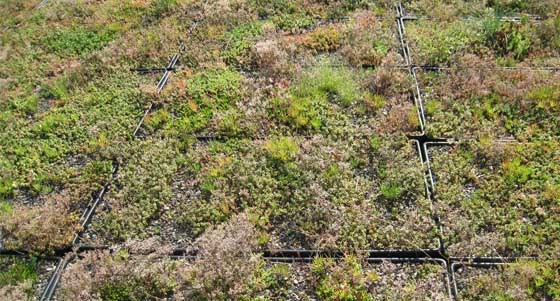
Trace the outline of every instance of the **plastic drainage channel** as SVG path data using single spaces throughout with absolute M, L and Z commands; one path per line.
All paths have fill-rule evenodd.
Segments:
M 170 60 L 169 64 L 166 68 L 162 68 L 159 70 L 164 70 L 162 76 L 158 82 L 156 87 L 157 89 L 155 93 L 160 94 L 163 89 L 167 84 L 171 74 L 171 72 L 175 71 L 175 67 L 178 62 L 179 58 L 179 53 L 174 54 Z M 137 133 L 140 129 L 144 121 L 147 116 L 151 111 L 155 104 L 150 103 L 148 107 L 139 121 L 133 133 L 133 137 L 138 137 Z
M 48 2 L 48 0 L 43 0 L 37 4 L 35 8 L 37 9 L 42 7 L 46 5 Z
M 427 142 L 423 144 L 423 151 L 426 155 L 426 163 L 428 167 L 430 185 L 430 189 L 433 197 L 435 198 L 435 181 L 436 183 L 435 175 L 432 169 L 432 164 L 431 159 L 429 153 L 429 149 L 430 147 L 441 146 L 450 146 L 458 144 L 456 143 L 458 142 L 451 140 L 447 140 L 449 141 L 431 142 Z
M 408 43 L 406 39 L 405 24 L 405 12 L 401 2 L 399 2 L 395 7 L 397 15 L 396 21 L 399 38 L 401 46 L 401 51 L 406 63 L 409 74 L 414 80 L 415 89 L 412 93 L 413 102 L 416 108 L 417 113 L 417 117 L 419 121 L 421 136 L 425 136 L 425 124 L 423 104 L 418 97 L 420 93 L 420 89 L 418 83 L 418 81 L 414 72 L 414 67 L 412 64 L 410 53 L 410 49 Z
M 130 69 L 130 71 L 137 72 L 140 74 L 150 74 L 159 73 L 167 71 L 176 71 L 176 68 L 138 68 L 134 69 Z
M 471 267 L 485 269 L 497 268 L 495 267 L 511 264 L 516 262 L 523 261 L 538 260 L 538 257 L 486 257 L 464 258 L 456 258 L 454 257 L 449 259 L 451 263 L 449 267 L 451 272 L 451 291 L 454 297 L 458 299 L 459 293 L 459 289 L 458 289 L 456 272 L 462 267 Z
M 544 66 L 540 67 L 534 66 L 536 67 L 517 67 L 513 66 L 511 67 L 490 65 L 486 66 L 487 65 L 479 65 L 475 67 L 465 66 L 457 67 L 449 66 L 427 65 L 413 65 L 413 68 L 417 70 L 419 69 L 426 70 L 475 70 L 479 69 L 490 70 L 508 70 L 517 71 L 515 70 L 522 71 L 560 71 L 560 67 Z
M 67 264 L 66 260 L 62 258 L 57 258 L 58 262 L 57 266 L 54 272 L 51 276 L 48 283 L 41 296 L 39 300 L 44 301 L 52 300 L 51 299 L 57 287 L 62 274 Z
M 414 80 L 414 90 L 412 94 L 413 101 L 416 108 L 421 134 L 415 137 L 408 137 L 414 139 L 419 146 L 419 151 L 423 167 L 426 163 L 426 173 L 424 178 L 426 189 L 426 193 L 430 201 L 431 210 L 434 214 L 433 218 L 440 235 L 439 240 L 439 254 L 444 262 L 447 272 L 446 277 L 448 280 L 448 290 L 450 294 L 450 299 L 454 296 L 449 285 L 449 279 L 452 274 L 451 267 L 447 264 L 450 260 L 447 257 L 443 240 L 443 227 L 438 216 L 434 212 L 433 175 L 429 161 L 429 157 L 425 147 L 425 145 L 431 141 L 426 135 L 425 122 L 425 115 L 419 82 L 415 70 L 416 66 L 413 65 L 411 58 L 411 53 L 406 36 L 405 20 L 416 19 L 406 15 L 402 2 L 399 2 L 395 8 L 397 15 L 396 21 L 397 23 L 397 29 L 401 46 L 401 51 L 406 63 L 409 74 Z M 434 141 L 444 141 L 447 139 L 431 139 Z
M 497 16 L 501 22 L 521 22 L 524 20 L 528 20 L 534 22 L 540 22 L 546 19 L 540 16 L 530 15 L 524 15 L 522 16 Z M 447 21 L 447 19 L 434 17 L 430 16 L 414 15 L 405 14 L 402 18 L 403 21 L 427 20 L 443 21 Z M 476 21 L 481 20 L 481 17 L 458 17 L 451 19 L 453 20 L 472 21 Z
M 143 74 L 148 73 L 153 73 L 164 72 L 162 76 L 158 82 L 156 88 L 157 88 L 156 93 L 160 94 L 167 84 L 172 72 L 176 71 L 176 65 L 178 64 L 180 55 L 186 50 L 186 44 L 182 41 L 179 46 L 179 50 L 172 56 L 166 68 L 141 68 L 132 70 Z M 148 107 L 137 124 L 132 136 L 141 138 L 144 136 L 139 136 L 138 132 L 141 128 L 146 117 L 150 113 L 154 106 L 151 102 Z M 199 21 L 195 21 L 190 27 L 187 32 L 187 35 L 192 35 L 192 32 L 199 26 Z
M 85 230 L 91 221 L 93 214 L 114 180 L 117 174 L 118 168 L 118 163 L 115 162 L 112 171 L 111 178 L 102 188 L 92 202 L 84 212 L 81 217 L 82 221 L 81 226 L 81 230 L 77 233 L 72 241 L 72 246 L 76 246 L 78 244 L 81 235 Z

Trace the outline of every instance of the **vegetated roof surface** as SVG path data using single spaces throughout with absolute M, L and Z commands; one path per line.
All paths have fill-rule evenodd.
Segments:
M 560 5 L 557 1 L 463 0 L 357 1 L 280 0 L 22 1 L 8 0 L 0 5 L 0 299 L 13 300 L 419 300 L 553 300 L 560 297 L 560 32 Z

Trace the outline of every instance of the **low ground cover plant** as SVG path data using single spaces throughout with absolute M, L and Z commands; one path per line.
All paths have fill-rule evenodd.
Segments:
M 430 215 L 430 204 L 425 195 L 423 168 L 414 144 L 407 142 L 405 137 L 364 136 L 355 133 L 344 139 L 331 139 L 320 136 L 300 137 L 272 137 L 262 140 L 231 139 L 206 143 L 196 142 L 183 151 L 177 142 L 149 140 L 126 166 L 122 166 L 114 188 L 105 198 L 106 203 L 94 222 L 88 238 L 98 244 L 111 244 L 138 237 L 159 236 L 179 246 L 186 246 L 210 226 L 224 223 L 237 213 L 246 212 L 259 231 L 260 248 L 307 248 L 356 250 L 384 248 L 394 248 L 405 245 L 412 249 L 433 248 L 435 234 Z
M 558 117 L 560 105 L 560 88 L 558 84 L 560 73 L 546 70 L 510 70 L 498 68 L 485 68 L 476 66 L 485 62 L 472 58 L 469 63 L 460 64 L 457 68 L 433 70 L 417 70 L 422 87 L 424 111 L 426 116 L 426 131 L 430 137 L 446 137 L 460 139 L 492 139 L 513 138 L 520 141 L 555 139 L 558 135 Z
M 318 133 L 339 136 L 345 131 L 366 131 L 388 134 L 398 132 L 414 133 L 419 127 L 415 108 L 410 98 L 411 80 L 404 70 L 394 69 L 381 69 L 373 71 L 355 69 L 341 63 L 336 56 L 314 58 L 307 62 L 312 65 L 293 75 L 295 79 L 290 83 L 287 78 L 271 82 L 265 77 L 247 75 L 228 68 L 215 68 L 207 69 L 193 75 L 187 72 L 179 74 L 170 82 L 170 89 L 163 93 L 164 103 L 148 115 L 143 126 L 143 131 L 150 135 L 184 138 L 194 135 L 227 138 L 261 138 L 270 135 L 308 135 Z
M 482 266 L 478 265 L 460 265 L 454 273 L 455 280 L 457 285 L 458 295 L 458 300 L 469 300 L 476 299 L 480 296 L 485 296 L 492 299 L 517 300 L 553 300 L 559 297 L 560 289 L 558 285 L 560 278 L 558 271 L 558 261 L 520 261 L 515 263 L 499 265 Z
M 19 25 L 8 29 L 2 48 L 9 52 L 7 63 L 1 67 L 5 77 L 1 107 L 0 122 L 3 130 L 0 134 L 0 242 L 1 248 L 43 253 L 67 247 L 79 227 L 79 217 L 86 206 L 109 179 L 115 164 L 124 158 L 122 150 L 127 147 L 129 138 L 148 101 L 145 87 L 158 81 L 155 76 L 143 76 L 130 72 L 130 68 L 149 65 L 156 50 L 164 48 L 171 53 L 166 42 L 178 43 L 178 33 L 183 31 L 176 17 L 169 16 L 169 11 L 177 6 L 155 8 L 154 4 L 125 3 L 121 5 L 112 2 L 82 4 L 76 3 L 69 6 L 53 5 L 41 10 L 21 11 L 21 15 L 14 15 Z M 109 18 L 112 25 L 106 28 L 118 27 L 113 34 L 98 36 L 92 29 L 107 23 Z M 44 64 L 44 68 L 35 68 L 31 65 L 21 69 L 23 59 L 31 59 L 33 63 Z M 158 18 L 150 18 L 151 10 L 159 10 Z M 42 48 L 35 51 L 26 51 L 25 45 Z M 166 52 L 166 57 L 160 63 L 165 65 L 170 55 Z M 29 14 L 38 18 L 25 19 Z M 49 43 L 36 40 L 46 38 Z
M 447 299 L 446 266 L 436 261 L 369 261 L 363 258 L 365 250 L 434 251 L 440 247 L 450 256 L 537 256 L 554 259 L 560 244 L 554 234 L 558 224 L 559 98 L 558 71 L 533 69 L 539 66 L 559 66 L 559 19 L 554 1 L 406 1 L 407 12 L 432 17 L 406 21 L 406 39 L 410 42 L 413 64 L 452 66 L 448 68 L 416 69 L 420 84 L 428 138 L 450 137 L 470 143 L 428 147 L 435 183 L 435 203 L 429 199 L 428 172 L 421 159 L 418 143 L 409 138 L 421 135 L 420 110 L 414 104 L 415 79 L 403 62 L 393 1 L 244 0 L 212 1 L 161 0 L 145 1 L 117 1 L 51 2 L 39 9 L 30 1 L 3 1 L 0 5 L 0 89 L 0 248 L 46 254 L 69 249 L 76 233 L 83 231 L 80 244 L 112 246 L 104 251 L 71 251 L 56 300 L 96 299 L 109 300 L 222 300 L 299 299 L 308 300 Z M 526 273 L 528 281 L 515 289 L 481 278 L 465 290 L 467 299 L 485 293 L 502 297 L 545 298 L 556 297 L 555 263 L 545 266 L 527 265 L 514 272 L 502 272 L 508 282 L 514 275 Z M 52 267 L 33 260 L 7 261 L 0 257 L 0 299 L 34 299 Z M 313 249 L 342 251 L 346 255 L 339 259 L 316 258 L 310 263 L 271 263 L 259 254 L 282 249 Z M 80 227 L 81 215 L 103 185 L 111 183 L 87 230 Z M 135 68 L 164 68 L 175 53 L 180 55 L 164 89 L 155 87 L 164 72 L 140 73 Z M 182 248 L 197 257 L 170 258 L 173 248 Z M 528 67 L 532 70 L 505 70 L 504 66 Z M 522 144 L 502 144 L 496 141 L 513 140 Z
M 503 21 L 497 16 L 488 16 L 490 17 L 463 20 L 463 19 L 449 21 L 423 20 L 406 23 L 407 29 L 407 36 L 413 53 L 412 59 L 416 65 L 454 65 L 462 57 L 471 54 L 484 58 L 492 64 L 497 64 L 503 66 L 558 66 L 558 45 L 560 33 L 559 21 L 558 17 L 539 21 L 531 21 L 523 18 L 520 22 L 512 21 Z
M 96 52 L 106 47 L 129 31 L 140 27 L 142 20 L 150 10 L 150 6 L 130 1 L 118 5 L 118 1 L 108 1 L 103 3 L 91 2 L 84 3 L 72 2 L 58 3 L 54 2 L 35 10 L 34 5 L 23 8 L 26 4 L 21 2 L 16 13 L 6 15 L 2 22 L 7 22 L 1 41 L 2 55 L 5 59 L 0 70 L 2 81 L 2 100 L 0 104 L 4 110 L 11 109 L 17 113 L 35 113 L 41 109 L 35 102 L 47 102 L 52 98 L 65 97 L 71 87 L 69 74 L 76 70 Z M 12 108 L 13 104 L 27 99 L 26 112 Z
M 49 278 L 54 271 L 58 262 L 55 260 L 45 260 L 32 257 L 32 258 L 12 256 L 0 256 L 0 298 L 7 300 L 34 300 L 39 298 L 47 284 Z
M 307 300 L 312 299 L 332 300 L 349 299 L 369 300 L 384 297 L 399 299 L 428 298 L 438 300 L 447 300 L 449 296 L 444 265 L 436 261 L 416 262 L 367 262 L 359 256 L 347 256 L 339 261 L 325 258 L 315 258 L 312 263 L 279 263 L 269 262 L 253 251 L 258 242 L 259 236 L 248 215 L 242 214 L 235 216 L 226 223 L 210 229 L 192 244 L 201 255 L 194 259 L 179 258 L 165 259 L 158 256 L 169 250 L 156 240 L 129 241 L 111 254 L 107 251 L 86 252 L 71 262 L 62 277 L 61 288 L 57 293 L 57 299 L 72 300 L 76 298 L 101 298 L 109 300 L 133 300 L 150 298 L 204 300 L 285 299 Z M 129 285 L 136 282 L 140 285 Z
M 186 246 L 212 226 L 227 222 L 234 214 L 247 213 L 259 232 L 259 248 L 314 248 L 355 250 L 398 246 L 402 242 L 414 249 L 434 248 L 434 229 L 430 223 L 429 202 L 426 198 L 420 161 L 414 145 L 406 142 L 405 133 L 417 131 L 418 125 L 415 108 L 410 99 L 411 82 L 405 70 L 394 69 L 362 70 L 351 66 L 361 64 L 345 60 L 338 43 L 349 38 L 379 50 L 382 62 L 393 62 L 394 36 L 384 34 L 384 24 L 368 12 L 359 12 L 346 24 L 325 24 L 295 36 L 269 26 L 268 20 L 232 23 L 220 34 L 206 37 L 209 45 L 219 45 L 221 63 L 214 62 L 189 66 L 173 74 L 168 86 L 161 94 L 152 95 L 156 108 L 147 115 L 141 132 L 150 139 L 132 149 L 127 164 L 122 166 L 115 184 L 86 236 L 87 241 L 96 244 L 119 243 L 131 238 L 161 237 L 177 246 Z M 280 72 L 273 66 L 259 60 L 258 39 L 285 44 L 276 50 L 284 53 L 291 46 L 298 59 L 289 61 L 283 53 L 288 72 Z M 262 64 L 263 70 L 253 72 L 235 67 L 247 60 Z M 359 31 L 369 27 L 383 38 L 375 43 Z M 337 214 L 347 215 L 348 223 L 334 223 Z M 402 236 L 393 228 L 406 229 L 410 225 L 415 227 Z M 209 22 L 200 30 L 209 32 L 213 23 Z M 387 234 L 375 227 L 382 227 L 394 234 Z M 200 140 L 215 140 L 209 143 Z
M 557 16 L 560 10 L 560 6 L 557 2 L 552 0 L 538 1 L 502 0 L 481 0 L 475 1 L 455 0 L 451 1 L 429 0 L 414 0 L 404 4 L 405 9 L 408 15 L 419 16 L 425 16 L 438 19 L 443 19 L 448 20 L 457 18 L 478 17 L 492 15 L 497 15 L 515 17 L 519 17 L 526 16 L 536 18 L 545 18 L 553 16 Z
M 166 299 L 189 298 L 195 300 L 287 299 L 298 300 L 374 300 L 378 298 L 404 299 L 427 298 L 434 300 L 449 300 L 445 270 L 439 263 L 368 263 L 353 257 L 348 257 L 338 262 L 327 259 L 317 258 L 311 264 L 297 263 L 268 263 L 257 256 L 250 260 L 226 266 L 211 266 L 206 262 L 199 261 L 189 262 L 180 259 L 174 260 L 155 259 L 151 257 L 127 255 L 124 251 L 117 255 L 99 254 L 88 254 L 71 265 L 63 276 L 63 284 L 58 299 L 63 300 L 71 300 L 76 297 L 95 297 L 107 300 L 138 300 L 148 298 L 162 298 Z M 224 274 L 242 273 L 248 278 L 234 277 L 225 282 Z M 207 270 L 203 275 L 197 271 L 203 263 Z M 91 279 L 81 277 L 86 271 L 90 271 Z M 216 277 L 216 272 L 220 272 L 221 276 Z M 141 285 L 130 286 L 133 282 Z M 231 268 L 242 269 L 236 271 Z
M 448 252 L 453 256 L 539 256 L 543 258 L 555 258 L 560 246 L 558 238 L 554 233 L 559 223 L 557 202 L 559 195 L 557 174 L 559 150 L 559 143 L 555 140 L 526 143 L 514 143 L 486 141 L 466 143 L 445 147 L 429 147 L 429 153 L 435 178 L 435 207 L 443 223 L 443 236 L 447 244 Z
M 7 123 L 2 134 L 1 197 L 0 223 L 2 246 L 9 249 L 25 249 L 31 251 L 46 252 L 67 246 L 77 226 L 78 218 L 91 199 L 110 178 L 114 164 L 122 156 L 121 149 L 122 145 L 112 144 L 118 141 L 125 144 L 134 127 L 134 123 L 142 112 L 141 97 L 136 81 L 126 74 L 116 74 L 103 80 L 94 81 L 74 94 L 76 101 L 63 107 L 50 110 L 38 116 L 35 121 L 18 124 L 17 119 L 12 123 Z M 121 81 L 126 77 L 127 82 Z

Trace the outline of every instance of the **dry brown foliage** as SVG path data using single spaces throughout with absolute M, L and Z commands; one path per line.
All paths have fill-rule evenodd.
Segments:
M 44 252 L 58 248 L 62 248 L 68 245 L 73 238 L 75 234 L 79 229 L 78 220 L 78 216 L 70 213 L 71 205 L 74 200 L 72 196 L 66 192 L 62 192 L 48 197 L 39 205 L 30 207 L 23 205 L 15 205 L 12 211 L 2 213 L 0 221 L 0 232 L 6 248 L 28 250 L 38 252 Z
M 260 261 L 259 256 L 253 253 L 257 245 L 256 240 L 256 231 L 245 213 L 231 219 L 228 223 L 205 232 L 195 243 L 200 257 L 193 265 L 192 270 L 188 272 L 186 276 L 193 283 L 193 288 L 211 300 L 232 298 L 245 294 L 248 288 L 248 283 L 257 269 Z

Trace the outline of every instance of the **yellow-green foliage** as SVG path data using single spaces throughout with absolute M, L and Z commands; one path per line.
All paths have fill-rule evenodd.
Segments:
M 346 106 L 351 105 L 356 100 L 361 97 L 360 88 L 356 79 L 349 69 L 343 66 L 334 66 L 338 62 L 331 60 L 321 60 L 317 66 L 305 73 L 294 88 L 294 95 L 301 97 L 308 97 L 331 100 Z
M 529 99 L 530 99 L 536 102 L 537 107 L 546 110 L 556 110 L 560 108 L 560 85 L 554 85 L 552 86 L 545 86 L 537 88 L 533 90 L 529 93 Z
M 267 141 L 265 145 L 265 149 L 266 149 L 271 158 L 283 162 L 287 162 L 291 160 L 296 156 L 299 151 L 299 148 L 292 138 L 286 137 L 275 139 Z
M 338 49 L 341 45 L 342 40 L 343 36 L 340 30 L 337 26 L 332 25 L 325 27 L 321 27 L 313 31 L 306 36 L 303 42 L 304 46 L 318 53 L 323 52 L 329 52 Z

